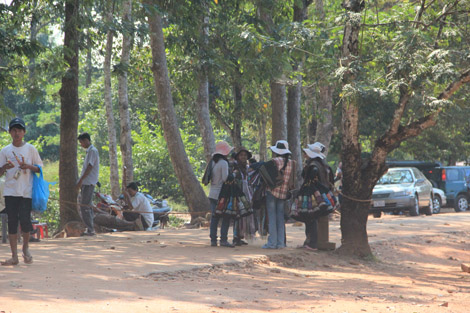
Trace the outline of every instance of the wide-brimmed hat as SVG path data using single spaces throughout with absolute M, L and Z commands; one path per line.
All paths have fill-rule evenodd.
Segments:
M 216 144 L 214 153 L 211 155 L 220 154 L 226 156 L 228 155 L 233 148 L 226 142 L 224 141 L 220 141 L 216 143 Z
M 289 148 L 288 142 L 284 140 L 278 140 L 276 143 L 276 145 L 270 147 L 271 150 L 275 153 L 279 155 L 292 154 Z
M 12 119 L 9 124 L 9 131 L 16 126 L 18 126 L 23 129 L 25 129 L 25 121 L 24 123 L 23 119 L 17 117 L 13 119 Z
M 309 158 L 319 158 L 324 159 L 327 157 L 322 153 L 326 151 L 326 147 L 321 143 L 320 142 L 316 142 L 313 144 L 308 144 L 308 148 L 304 148 L 303 151 L 307 154 Z
M 242 146 L 240 147 L 236 150 L 235 159 L 237 159 L 239 154 L 243 151 L 245 151 L 247 154 L 247 159 L 251 159 L 252 158 L 252 154 L 249 150 Z

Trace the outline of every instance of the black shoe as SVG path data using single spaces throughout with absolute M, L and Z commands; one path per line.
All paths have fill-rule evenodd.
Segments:
M 212 241 L 211 242 L 211 246 L 213 247 L 217 247 L 217 242 L 215 241 L 216 242 Z
M 245 240 L 240 240 L 240 244 L 243 245 L 248 245 L 248 242 L 244 241 Z
M 224 242 L 220 242 L 220 246 L 232 248 L 236 247 L 234 245 L 229 243 L 230 242 L 225 241 Z

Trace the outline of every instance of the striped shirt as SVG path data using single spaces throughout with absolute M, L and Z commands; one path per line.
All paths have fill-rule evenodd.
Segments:
M 291 175 L 292 170 L 294 161 L 289 159 L 288 163 L 284 170 L 283 180 L 281 185 L 278 186 L 273 189 L 269 189 L 269 190 L 273 196 L 279 199 L 287 199 L 287 195 L 289 190 L 289 179 Z M 273 159 L 275 162 L 279 171 L 281 170 L 284 165 L 284 158 L 282 157 L 277 157 Z

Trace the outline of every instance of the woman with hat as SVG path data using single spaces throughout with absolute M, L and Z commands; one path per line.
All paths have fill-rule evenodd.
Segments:
M 248 171 L 249 167 L 248 160 L 252 158 L 252 153 L 244 147 L 239 147 L 234 157 L 234 161 L 232 165 L 232 169 L 234 177 L 245 196 L 247 201 L 251 207 L 252 195 L 252 190 L 248 182 Z M 233 230 L 233 244 L 237 246 L 245 245 L 249 244 L 242 239 L 247 238 L 253 238 L 256 231 L 254 218 L 252 214 L 242 217 L 239 219 L 234 221 Z
M 216 216 L 215 211 L 222 186 L 227 179 L 229 172 L 229 166 L 227 157 L 233 148 L 225 141 L 221 141 L 216 143 L 215 151 L 212 156 L 213 165 L 211 173 L 209 197 L 211 212 L 210 232 L 211 246 L 217 246 L 217 231 L 220 217 Z M 220 246 L 231 247 L 235 247 L 228 242 L 228 231 L 230 223 L 230 218 L 225 216 L 222 219 L 220 239 Z
M 303 149 L 306 160 L 302 173 L 303 182 L 318 182 L 330 190 L 333 190 L 334 179 L 332 170 L 326 162 L 326 157 L 324 154 L 326 148 L 321 142 L 315 142 L 314 144 L 310 144 L 305 148 Z M 312 217 L 312 218 L 305 221 L 305 229 L 306 239 L 300 248 L 304 248 L 308 250 L 316 250 L 318 238 L 317 233 L 317 219 Z M 317 198 L 317 202 L 321 207 L 324 203 L 323 199 L 318 193 Z
M 266 198 L 266 206 L 268 218 L 268 233 L 269 231 L 268 242 L 262 247 L 268 249 L 277 249 L 286 247 L 285 240 L 285 229 L 284 210 L 285 202 L 288 198 L 289 190 L 293 189 L 294 182 L 293 178 L 295 174 L 295 161 L 290 159 L 291 152 L 288 148 L 288 142 L 284 140 L 278 140 L 275 145 L 270 147 L 273 153 L 274 157 L 272 160 L 277 165 L 279 181 L 274 188 L 267 187 Z

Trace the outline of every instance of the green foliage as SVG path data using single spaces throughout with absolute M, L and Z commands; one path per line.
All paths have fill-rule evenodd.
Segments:
M 155 197 L 167 196 L 177 200 L 183 200 L 181 191 L 171 163 L 167 148 L 166 142 L 162 134 L 160 127 L 149 123 L 142 119 L 139 131 L 133 131 L 132 136 L 135 143 L 133 149 L 133 153 L 135 169 L 135 180 L 139 181 L 144 189 L 148 190 L 150 194 Z M 204 159 L 203 154 L 202 145 L 200 138 L 186 133 L 182 131 L 182 138 L 188 155 L 189 161 L 195 170 L 196 176 L 201 176 L 203 168 L 202 163 Z

